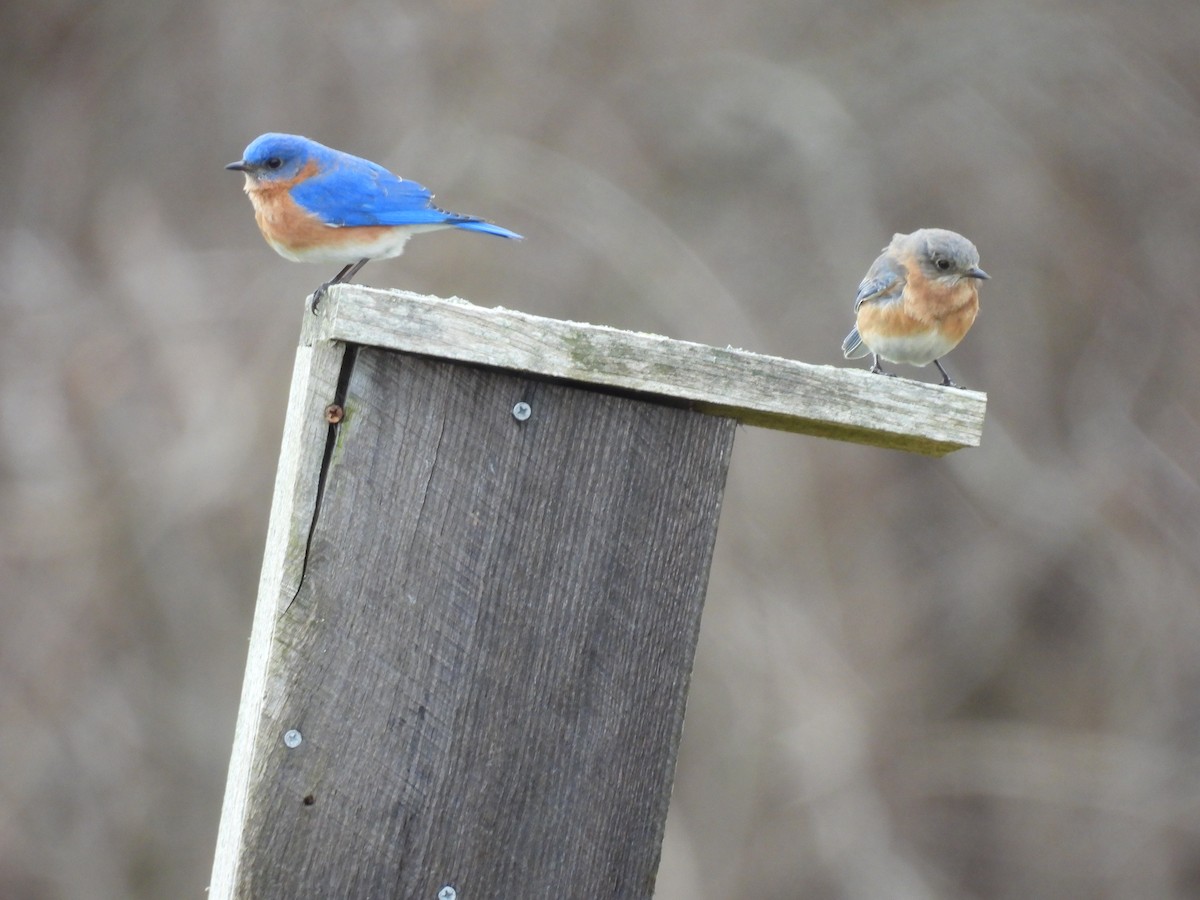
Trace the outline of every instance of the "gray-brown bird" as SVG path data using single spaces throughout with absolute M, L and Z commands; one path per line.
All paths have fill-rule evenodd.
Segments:
M 906 234 L 896 233 L 860 283 L 854 304 L 857 323 L 842 343 L 843 354 L 848 360 L 872 354 L 872 372 L 885 374 L 879 360 L 918 366 L 935 365 L 943 377 L 943 385 L 956 386 L 939 360 L 958 345 L 973 323 L 979 310 L 978 282 L 990 278 L 979 266 L 979 254 L 974 244 L 960 234 L 943 229 L 925 228 Z

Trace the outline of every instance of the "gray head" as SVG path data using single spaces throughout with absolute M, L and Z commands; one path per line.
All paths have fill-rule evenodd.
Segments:
M 979 266 L 979 254 L 974 244 L 957 232 L 936 228 L 924 228 L 907 235 L 895 234 L 891 247 L 911 254 L 927 278 L 960 281 L 965 278 L 988 279 L 988 275 Z

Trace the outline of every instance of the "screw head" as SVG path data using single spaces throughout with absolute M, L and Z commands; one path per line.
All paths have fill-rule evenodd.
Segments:
M 451 885 L 446 885 L 438 892 L 437 896 L 438 900 L 456 900 L 457 896 L 456 890 Z
M 302 735 L 297 729 L 290 729 L 283 734 L 283 743 L 289 748 L 297 748 L 302 742 Z
M 325 420 L 330 424 L 338 424 L 344 418 L 345 412 L 344 408 L 337 404 L 330 404 L 325 408 L 324 413 Z
M 513 416 L 519 421 L 524 421 L 530 418 L 532 411 L 531 407 L 526 401 L 521 401 L 514 405 L 512 412 Z

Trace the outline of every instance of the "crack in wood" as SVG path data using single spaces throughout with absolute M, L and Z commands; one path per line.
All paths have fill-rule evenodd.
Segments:
M 327 479 L 337 441 L 338 430 L 346 420 L 344 415 L 338 421 L 329 424 L 318 481 L 311 520 L 309 524 L 301 570 L 296 589 L 281 615 L 288 612 L 298 597 L 305 582 L 312 545 L 318 522 Z M 358 344 L 347 344 L 342 361 L 334 397 L 331 403 L 345 409 L 348 390 L 359 348 Z

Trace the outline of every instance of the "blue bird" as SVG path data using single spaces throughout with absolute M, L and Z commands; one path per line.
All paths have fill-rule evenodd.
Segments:
M 254 207 L 257 224 L 268 244 L 280 255 L 292 261 L 344 264 L 344 268 L 320 289 L 351 279 L 369 260 L 399 257 L 408 239 L 415 233 L 453 228 L 521 240 L 519 234 L 476 217 L 449 212 L 434 206 L 432 193 L 419 183 L 399 177 L 374 162 L 330 148 L 300 135 L 266 133 L 249 143 L 241 160 L 228 164 L 225 168 L 245 173 L 245 189 Z

